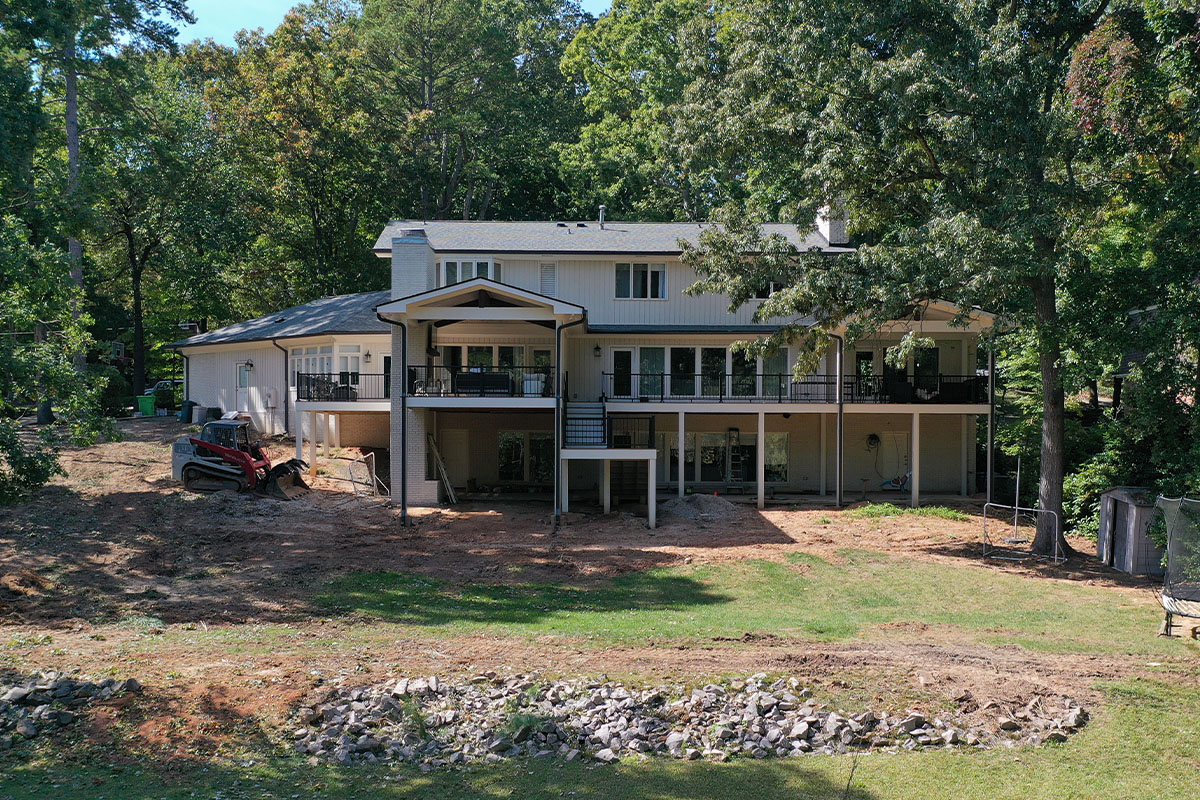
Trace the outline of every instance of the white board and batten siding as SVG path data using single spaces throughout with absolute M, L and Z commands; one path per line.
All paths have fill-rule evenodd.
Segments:
M 582 305 L 587 308 L 589 323 L 593 325 L 622 324 L 685 325 L 752 324 L 755 302 L 748 303 L 736 312 L 730 314 L 727 297 L 709 294 L 696 296 L 683 295 L 683 290 L 698 280 L 695 272 L 675 259 L 664 257 L 608 257 L 601 259 L 549 257 L 532 260 L 497 257 L 503 263 L 502 282 L 520 288 Z M 629 262 L 666 264 L 666 299 L 620 299 L 615 296 L 615 264 Z
M 245 343 L 196 349 L 188 354 L 188 384 L 185 396 L 202 406 L 219 408 L 223 411 L 239 410 L 248 412 L 256 428 L 268 435 L 285 434 L 284 415 L 284 403 L 287 396 L 287 377 L 284 365 L 284 354 L 270 344 Z M 243 408 L 239 408 L 238 383 L 239 366 L 249 362 L 254 366 L 246 373 L 246 385 L 242 398 Z

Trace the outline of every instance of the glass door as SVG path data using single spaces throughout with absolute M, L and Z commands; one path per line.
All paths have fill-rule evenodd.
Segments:
M 707 398 L 719 398 L 728 394 L 725 382 L 726 366 L 726 348 L 715 347 L 706 347 L 701 349 L 700 364 L 701 379 L 700 394 Z
M 670 394 L 674 397 L 694 397 L 696 387 L 695 372 L 696 348 L 692 347 L 672 347 L 670 351 Z
M 787 399 L 789 393 L 788 389 L 790 382 L 788 355 L 787 349 L 783 349 L 763 358 L 762 395 L 767 398 L 773 398 L 781 402 Z
M 612 383 L 611 390 L 613 398 L 631 398 L 633 394 L 633 348 L 615 348 L 612 352 L 613 363 L 612 368 Z
M 664 394 L 665 386 L 665 349 L 661 347 L 640 347 L 639 352 L 639 394 L 643 397 L 660 397 Z

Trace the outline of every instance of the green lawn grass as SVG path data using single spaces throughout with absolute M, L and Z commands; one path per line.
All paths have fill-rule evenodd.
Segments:
M 890 503 L 868 503 L 868 504 L 847 510 L 843 516 L 854 519 L 873 519 L 906 515 L 966 522 L 972 519 L 968 514 L 958 510 L 942 506 L 903 507 Z
M 22 800 L 66 796 L 76 800 L 222 798 L 229 800 L 256 798 L 419 798 L 457 800 L 493 798 L 603 800 L 714 798 L 781 798 L 883 800 L 958 798 L 965 800 L 1068 800 L 1103 799 L 1192 800 L 1195 796 L 1200 763 L 1200 690 L 1144 681 L 1130 680 L 1102 686 L 1108 700 L 1082 732 L 1062 745 L 1012 750 L 927 752 L 852 756 L 757 760 L 739 759 L 723 764 L 658 759 L 608 766 L 535 760 L 517 760 L 488 767 L 422 774 L 409 767 L 312 767 L 299 759 L 268 754 L 255 759 L 162 769 L 142 760 L 115 766 L 97 757 L 67 761 L 48 755 L 21 764 L 0 753 L 0 797 Z M 848 795 L 843 794 L 852 767 L 855 775 Z
M 1102 587 L 1003 572 L 967 563 L 952 565 L 896 559 L 872 552 L 846 550 L 834 561 L 798 554 L 785 561 L 750 561 L 716 565 L 690 565 L 635 573 L 594 584 L 451 584 L 419 576 L 384 572 L 350 574 L 323 586 L 317 601 L 323 610 L 414 627 L 434 636 L 480 631 L 500 635 L 583 637 L 598 644 L 685 643 L 757 632 L 822 640 L 845 640 L 879 634 L 878 624 L 911 622 L 952 627 L 968 638 L 991 644 L 1019 640 L 1026 648 L 1051 652 L 1098 653 L 1112 651 L 1113 642 L 1123 642 L 1122 652 L 1153 654 L 1179 652 L 1180 643 L 1154 638 L 1160 612 L 1148 593 L 1143 597 Z M 1200 648 L 1183 644 L 1199 655 Z

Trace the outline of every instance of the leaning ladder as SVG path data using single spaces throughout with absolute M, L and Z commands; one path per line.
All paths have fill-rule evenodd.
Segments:
M 729 449 L 729 467 L 728 484 L 732 489 L 734 484 L 744 484 L 745 478 L 741 445 L 740 430 L 736 428 L 728 428 L 727 439 Z
M 458 500 L 451 482 L 448 475 L 445 465 L 433 435 L 427 434 L 428 441 L 432 452 L 439 477 L 446 491 L 447 497 L 450 504 L 457 504 Z

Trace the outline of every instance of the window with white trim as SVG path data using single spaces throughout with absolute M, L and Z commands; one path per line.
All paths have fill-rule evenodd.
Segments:
M 502 263 L 491 259 L 461 259 L 456 258 L 442 260 L 439 271 L 443 287 L 481 277 L 501 282 Z
M 754 297 L 757 299 L 766 299 L 782 288 L 782 283 L 777 281 L 769 281 L 755 290 Z
M 619 299 L 666 299 L 666 264 L 628 263 L 616 263 L 615 268 L 615 297 Z
M 339 381 L 346 384 L 355 385 L 359 384 L 359 378 L 361 359 L 361 345 L 338 345 L 338 365 Z
M 331 374 L 333 370 L 333 345 L 328 345 L 291 348 L 289 357 L 290 367 L 290 386 L 296 386 L 296 376 L 301 373 L 308 374 Z

